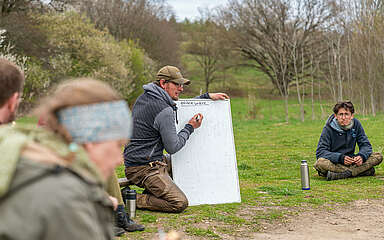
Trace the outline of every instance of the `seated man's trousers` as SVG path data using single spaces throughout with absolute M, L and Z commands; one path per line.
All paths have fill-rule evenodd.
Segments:
M 339 173 L 343 172 L 347 170 L 351 171 L 353 177 L 357 176 L 362 173 L 375 166 L 380 164 L 382 162 L 383 158 L 382 154 L 375 152 L 376 153 L 372 153 L 370 157 L 360 166 L 355 165 L 355 164 L 347 166 L 348 165 L 339 164 L 335 164 L 329 160 L 324 158 L 319 158 L 316 162 L 314 166 L 314 167 L 319 173 L 320 174 L 326 176 L 328 171 Z

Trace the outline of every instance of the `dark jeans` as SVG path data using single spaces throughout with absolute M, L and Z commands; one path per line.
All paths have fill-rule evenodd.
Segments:
M 188 207 L 188 201 L 185 195 L 177 185 L 173 181 L 169 175 L 166 162 L 156 162 L 147 165 L 132 167 L 125 167 L 125 173 L 130 185 L 136 185 L 145 189 L 144 194 L 137 194 L 137 208 L 166 212 L 181 212 Z

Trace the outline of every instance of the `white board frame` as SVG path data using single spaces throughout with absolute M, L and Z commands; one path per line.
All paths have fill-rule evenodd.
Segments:
M 181 130 L 196 113 L 203 113 L 203 119 L 202 125 L 192 133 L 185 146 L 178 152 L 172 155 L 172 164 L 173 178 L 175 182 L 188 198 L 189 206 L 204 204 L 215 204 L 241 202 L 240 190 L 237 165 L 230 104 L 230 100 L 225 100 L 215 101 L 204 99 L 183 99 L 176 102 L 178 108 L 177 112 L 178 122 L 176 125 L 177 132 Z

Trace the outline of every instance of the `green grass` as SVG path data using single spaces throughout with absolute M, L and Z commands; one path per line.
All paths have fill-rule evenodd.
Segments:
M 320 134 L 326 119 L 320 119 L 320 104 L 315 105 L 317 120 L 311 121 L 311 109 L 308 103 L 305 107 L 307 113 L 305 122 L 299 121 L 299 107 L 294 100 L 290 100 L 290 122 L 286 125 L 282 101 L 276 100 L 258 100 L 258 113 L 256 119 L 248 119 L 247 98 L 231 99 L 234 133 L 242 202 L 234 204 L 206 205 L 189 207 L 186 211 L 180 214 L 169 214 L 138 210 L 138 221 L 146 225 L 147 229 L 144 233 L 130 233 L 121 239 L 149 239 L 156 234 L 157 228 L 161 228 L 165 231 L 176 230 L 196 239 L 218 239 L 228 236 L 232 238 L 246 238 L 256 231 L 260 230 L 263 223 L 275 223 L 296 215 L 302 210 L 328 208 L 360 199 L 373 199 L 382 197 L 383 189 L 384 170 L 382 166 L 376 167 L 376 177 L 368 177 L 354 178 L 329 182 L 318 176 L 312 166 L 315 162 L 315 151 Z M 381 133 L 383 114 L 375 117 L 356 115 L 361 120 L 375 151 L 381 151 L 384 141 L 384 137 Z M 303 159 L 307 160 L 310 167 L 311 190 L 307 191 L 301 190 L 300 174 L 300 163 Z M 323 104 L 324 109 L 330 113 L 332 104 Z M 155 216 L 150 219 L 147 215 Z
M 232 98 L 231 102 L 235 142 L 242 203 L 211 205 L 205 205 L 189 207 L 181 214 L 172 214 L 138 210 L 136 220 L 146 226 L 146 231 L 137 233 L 128 233 L 120 239 L 153 239 L 161 228 L 165 232 L 173 230 L 183 233 L 187 238 L 202 239 L 248 238 L 254 232 L 260 231 L 265 223 L 275 223 L 283 221 L 288 217 L 295 216 L 301 211 L 305 210 L 330 208 L 356 200 L 382 198 L 383 188 L 384 170 L 382 166 L 376 167 L 376 177 L 369 177 L 353 178 L 329 182 L 318 176 L 312 166 L 315 162 L 315 151 L 320 134 L 324 125 L 325 119 L 320 119 L 320 105 L 316 104 L 315 109 L 317 120 L 312 121 L 310 104 L 306 103 L 306 118 L 304 123 L 299 120 L 299 107 L 295 100 L 290 100 L 289 111 L 289 124 L 285 123 L 284 108 L 281 100 L 268 100 L 258 99 L 256 103 L 257 109 L 256 119 L 250 119 L 248 112 L 248 98 Z M 384 140 L 382 132 L 383 120 L 383 114 L 374 117 L 368 116 L 356 116 L 362 123 L 375 151 L 382 151 Z M 300 174 L 300 163 L 303 159 L 307 160 L 310 167 L 311 190 L 307 191 L 301 190 Z M 124 177 L 124 169 L 122 165 L 117 170 L 119 177 Z M 323 107 L 330 113 L 331 105 L 323 103 Z M 18 121 L 32 122 L 36 119 L 24 118 Z
M 20 117 L 22 118 L 18 118 L 16 121 L 17 123 L 26 124 L 37 124 L 38 120 L 34 117 Z
M 219 239 L 221 237 L 215 233 L 211 230 L 210 229 L 198 228 L 189 226 L 189 227 L 186 228 L 186 233 L 197 236 L 209 238 L 215 239 Z

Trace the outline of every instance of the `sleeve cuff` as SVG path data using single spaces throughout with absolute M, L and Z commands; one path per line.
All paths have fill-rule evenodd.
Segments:
M 367 160 L 365 156 L 363 154 L 359 153 L 357 155 L 362 157 L 364 163 L 366 160 Z
M 339 158 L 339 162 L 340 164 L 344 164 L 344 160 L 345 156 L 344 154 L 341 154 Z
M 205 93 L 200 96 L 201 99 L 211 99 L 208 92 Z
M 192 125 L 190 124 L 186 124 L 184 128 L 188 131 L 189 131 L 189 132 L 191 135 L 194 131 L 194 129 Z

